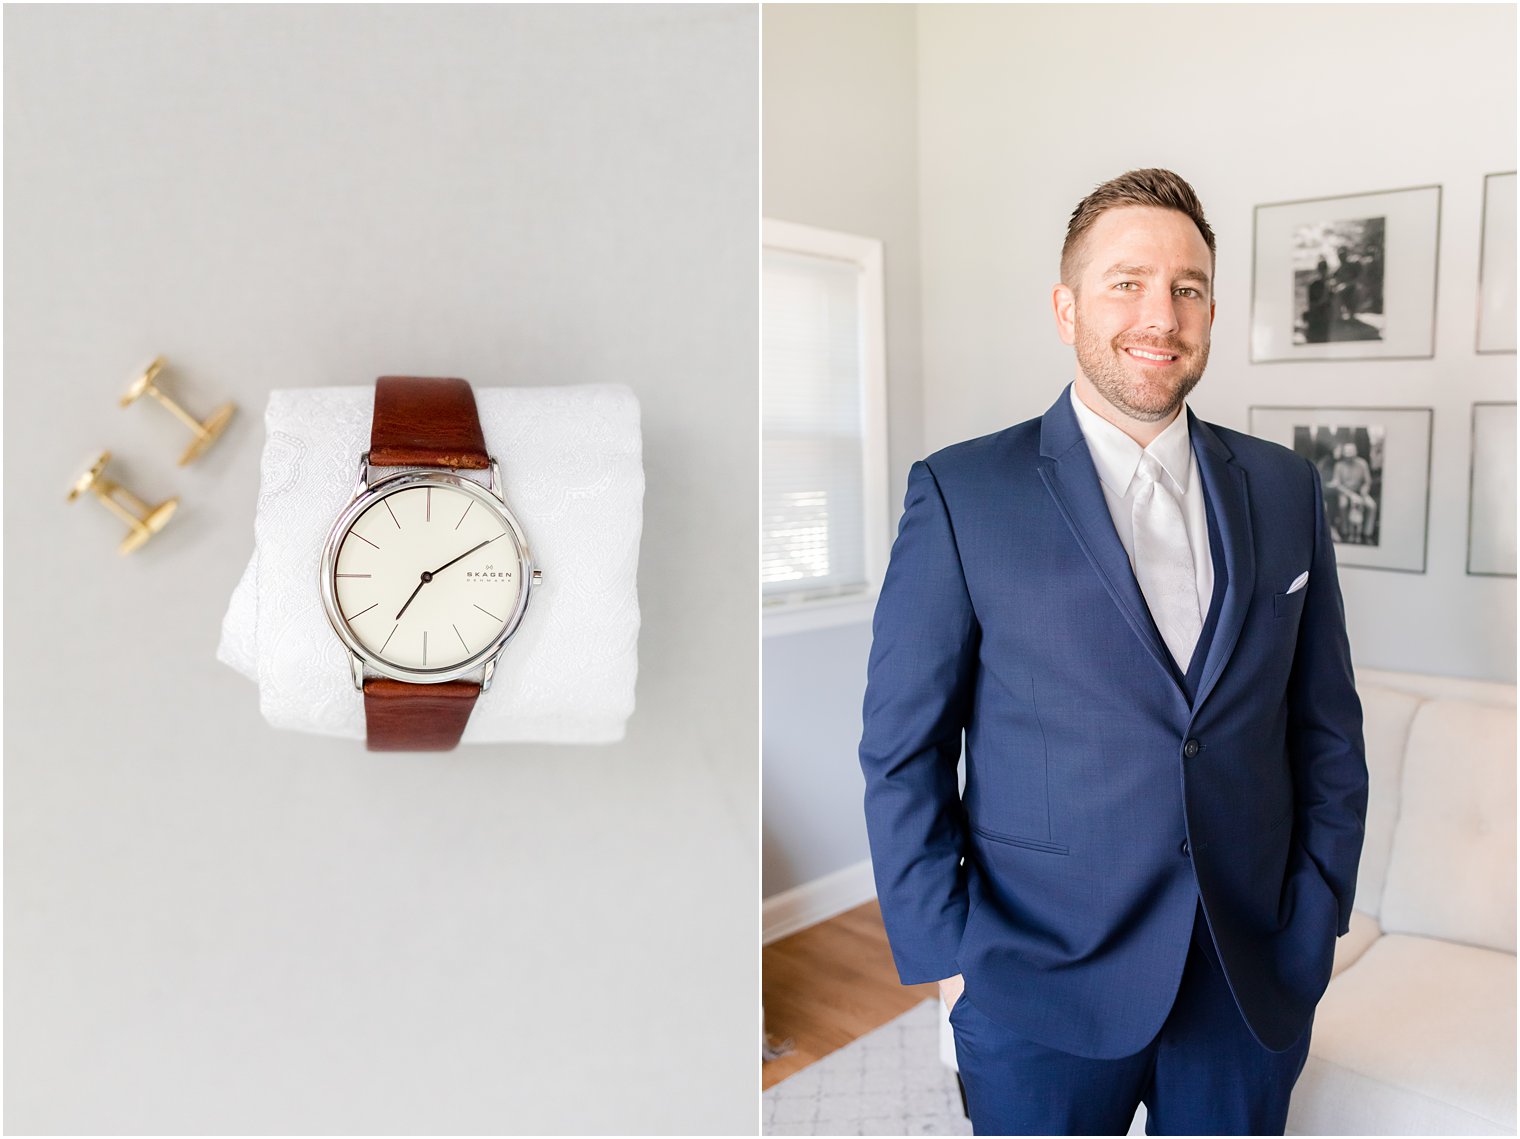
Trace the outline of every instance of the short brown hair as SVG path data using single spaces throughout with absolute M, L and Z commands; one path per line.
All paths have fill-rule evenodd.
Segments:
M 1103 213 L 1111 209 L 1129 206 L 1148 206 L 1175 210 L 1185 215 L 1197 226 L 1209 249 L 1212 275 L 1214 267 L 1216 243 L 1214 233 L 1206 221 L 1201 203 L 1191 185 L 1174 172 L 1159 168 L 1146 168 L 1128 172 L 1101 184 L 1079 202 L 1069 221 L 1061 258 L 1061 282 L 1074 289 L 1081 266 L 1083 238 Z

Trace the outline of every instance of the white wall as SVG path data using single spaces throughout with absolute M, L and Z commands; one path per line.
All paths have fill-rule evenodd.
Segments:
M 891 525 L 894 532 L 909 465 L 922 455 L 918 269 L 916 10 L 908 5 L 767 5 L 763 10 L 763 209 L 765 216 L 879 238 L 884 242 Z M 763 730 L 763 893 L 769 896 L 868 857 L 861 804 L 862 780 L 856 757 L 869 637 L 868 616 L 863 612 L 848 626 L 765 638 Z
M 1201 417 L 1245 431 L 1251 404 L 1431 406 L 1435 408 L 1428 567 L 1423 576 L 1347 567 L 1341 571 L 1354 658 L 1364 666 L 1511 681 L 1515 678 L 1515 581 L 1465 574 L 1470 407 L 1474 401 L 1515 399 L 1515 356 L 1476 356 L 1473 345 L 1483 175 L 1516 168 L 1515 12 L 1512 5 L 987 6 L 924 6 L 919 14 L 920 186 L 926 451 L 1043 413 L 1073 373 L 1071 352 L 1055 338 L 1049 299 L 1067 219 L 1078 200 L 1096 184 L 1129 168 L 1160 165 L 1177 170 L 1197 188 L 1218 239 L 1217 312 L 1210 368 L 1191 401 Z M 1251 365 L 1248 352 L 1253 206 L 1264 203 L 1431 184 L 1443 184 L 1436 350 L 1433 360 Z
M 920 326 L 916 5 L 843 5 L 766 5 L 763 10 L 763 167 L 762 206 L 765 216 L 878 238 L 884 246 L 889 445 L 894 497 L 900 506 L 908 466 L 920 456 L 923 443 Z

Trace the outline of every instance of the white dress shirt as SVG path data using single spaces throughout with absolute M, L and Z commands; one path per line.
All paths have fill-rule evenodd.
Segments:
M 1133 506 L 1137 483 L 1135 477 L 1143 452 L 1150 452 L 1165 472 L 1169 486 L 1179 500 L 1195 568 L 1200 617 L 1206 620 L 1213 597 L 1214 571 L 1210 549 L 1204 495 L 1196 459 L 1191 446 L 1186 405 L 1179 412 L 1174 420 L 1145 448 L 1087 406 L 1077 394 L 1075 382 L 1070 389 L 1071 401 L 1098 475 L 1113 524 L 1134 569 Z

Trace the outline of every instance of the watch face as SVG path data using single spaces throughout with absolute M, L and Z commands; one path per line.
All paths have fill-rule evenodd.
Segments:
M 374 656 L 396 667 L 412 670 L 439 670 L 458 665 L 492 645 L 518 613 L 523 567 L 513 533 L 497 509 L 480 497 L 447 485 L 434 484 L 401 488 L 374 501 L 339 535 L 332 586 L 339 615 L 355 639 Z

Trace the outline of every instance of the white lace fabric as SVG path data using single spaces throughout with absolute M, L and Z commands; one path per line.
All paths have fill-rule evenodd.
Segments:
M 634 704 L 639 620 L 636 579 L 644 484 L 638 402 L 628 387 L 608 384 L 555 387 L 474 388 L 487 449 L 499 462 L 507 503 L 521 524 L 544 582 L 534 590 L 522 625 L 502 653 L 491 689 L 481 694 L 461 742 L 599 743 L 620 741 Z M 324 616 L 318 579 L 322 548 L 332 524 L 349 499 L 370 434 L 374 386 L 274 390 L 267 404 L 254 551 L 225 613 L 217 658 L 258 683 L 261 713 L 276 728 L 354 739 L 364 739 L 363 697 L 354 687 L 347 653 Z

